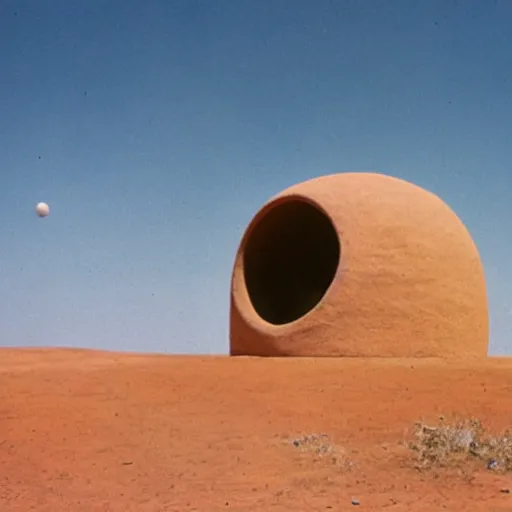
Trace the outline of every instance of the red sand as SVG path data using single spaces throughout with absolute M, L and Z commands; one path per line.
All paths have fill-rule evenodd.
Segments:
M 439 414 L 476 415 L 492 428 L 504 429 L 512 411 L 512 360 L 491 359 L 483 364 L 432 360 L 350 359 L 264 359 L 216 357 L 178 357 L 67 350 L 0 349 L 0 511 L 154 511 L 315 511 L 325 510 L 404 511 L 512 511 L 512 495 L 499 492 L 502 487 L 512 487 L 512 478 L 479 469 L 471 481 L 454 472 L 440 472 L 441 478 L 415 471 L 409 450 L 403 446 L 416 419 L 436 421 Z M 301 452 L 290 441 L 298 436 L 324 432 L 355 464 L 350 470 Z M 361 501 L 358 508 L 350 504 L 353 497 Z

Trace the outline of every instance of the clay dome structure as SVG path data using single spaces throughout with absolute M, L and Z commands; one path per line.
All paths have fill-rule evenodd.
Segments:
M 433 357 L 464 359 L 487 357 L 489 326 L 484 272 L 478 251 L 467 230 L 453 211 L 437 196 L 411 183 L 385 175 L 370 173 L 346 173 L 323 176 L 295 185 L 281 192 L 260 209 L 248 226 L 236 254 L 231 284 L 230 355 L 262 356 Z

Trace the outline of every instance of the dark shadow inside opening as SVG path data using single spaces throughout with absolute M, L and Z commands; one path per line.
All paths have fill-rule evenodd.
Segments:
M 329 218 L 315 206 L 302 200 L 292 199 L 272 208 L 254 227 L 245 245 L 244 256 L 244 277 L 249 296 L 253 306 L 260 317 L 271 324 L 278 325 L 289 323 L 303 316 L 319 303 L 333 280 L 340 260 L 341 250 L 338 236 Z

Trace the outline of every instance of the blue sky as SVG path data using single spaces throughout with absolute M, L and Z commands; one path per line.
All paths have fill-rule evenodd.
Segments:
M 175 353 L 228 353 L 229 280 L 235 251 L 247 223 L 268 198 L 295 182 L 333 172 L 376 171 L 407 179 L 440 195 L 465 222 L 480 250 L 486 271 L 491 319 L 491 354 L 512 354 L 512 232 L 510 228 L 512 179 L 512 1 L 451 1 L 203 0 L 2 0 L 0 7 L 0 299 L 0 345 L 48 345 Z M 37 201 L 48 201 L 52 215 L 38 220 L 33 209 Z

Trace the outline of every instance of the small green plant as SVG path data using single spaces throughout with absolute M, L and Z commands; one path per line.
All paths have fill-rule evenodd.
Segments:
M 479 419 L 459 420 L 450 425 L 441 416 L 437 426 L 430 426 L 422 422 L 417 422 L 414 426 L 413 441 L 409 443 L 409 448 L 417 453 L 417 467 L 423 469 L 429 468 L 453 466 L 473 460 L 486 464 L 487 469 L 502 472 L 512 471 L 512 430 L 508 430 L 498 436 L 488 433 Z

